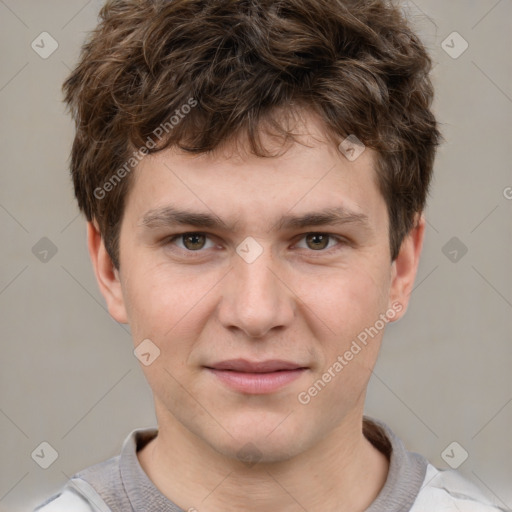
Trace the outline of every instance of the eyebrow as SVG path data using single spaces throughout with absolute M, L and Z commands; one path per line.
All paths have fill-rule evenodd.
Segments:
M 164 207 L 150 210 L 143 215 L 138 225 L 143 228 L 152 229 L 182 225 L 193 226 L 197 228 L 220 229 L 228 231 L 234 231 L 239 221 L 228 224 L 215 214 L 178 209 L 172 206 Z M 307 212 L 300 215 L 293 215 L 289 214 L 283 215 L 273 227 L 272 230 L 295 229 L 305 228 L 311 226 L 357 224 L 364 228 L 370 229 L 369 219 L 366 214 L 352 211 L 342 207 L 334 207 L 312 212 Z

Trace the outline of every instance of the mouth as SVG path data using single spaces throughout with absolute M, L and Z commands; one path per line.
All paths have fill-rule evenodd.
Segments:
M 293 362 L 281 360 L 270 360 L 259 362 L 249 361 L 242 359 L 224 361 L 208 366 L 204 367 L 225 385 L 234 390 L 242 393 L 251 394 L 264 394 L 274 392 L 281 389 L 295 380 L 308 370 L 308 367 Z

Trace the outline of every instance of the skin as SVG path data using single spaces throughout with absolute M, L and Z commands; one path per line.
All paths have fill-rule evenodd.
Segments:
M 321 121 L 306 112 L 300 125 L 301 141 L 309 146 L 293 143 L 277 158 L 257 158 L 230 142 L 213 154 L 189 155 L 172 148 L 146 157 L 135 171 L 120 231 L 120 270 L 114 269 L 95 223 L 88 223 L 88 245 L 99 286 L 114 320 L 130 324 L 135 345 L 148 338 L 160 349 L 160 355 L 150 366 L 141 366 L 153 391 L 160 435 L 137 453 L 142 467 L 160 491 L 186 511 L 193 507 L 200 512 L 260 511 L 277 510 L 288 512 L 364 511 L 384 486 L 390 463 L 362 434 L 362 416 L 367 385 L 377 358 L 384 328 L 305 406 L 298 401 L 298 393 L 306 391 L 350 346 L 354 339 L 394 305 L 402 306 L 394 321 L 405 313 L 418 265 L 425 228 L 424 217 L 418 216 L 395 261 L 391 262 L 386 204 L 378 189 L 375 172 L 375 153 L 368 148 L 352 163 L 325 136 Z M 284 359 L 309 367 L 299 378 L 278 391 L 268 394 L 250 395 L 229 389 L 203 366 L 238 357 L 251 360 Z M 188 225 L 144 225 L 142 218 L 150 212 L 166 206 L 214 215 L 236 226 L 201 228 Z M 296 216 L 342 206 L 367 220 L 284 229 L 277 225 L 283 215 Z M 247 263 L 235 250 L 247 236 L 254 238 L 264 251 L 253 263 Z M 243 446 L 260 459 L 250 467 L 236 455 Z M 190 232 L 206 233 L 191 245 L 176 235 Z M 332 234 L 325 247 L 308 233 Z

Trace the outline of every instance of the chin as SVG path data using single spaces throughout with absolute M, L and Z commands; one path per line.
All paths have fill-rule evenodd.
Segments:
M 273 463 L 287 461 L 298 455 L 305 449 L 314 443 L 312 438 L 308 443 L 307 434 L 303 428 L 299 429 L 297 425 L 285 425 L 287 420 L 283 421 L 286 415 L 282 415 L 278 421 L 274 420 L 266 422 L 252 418 L 249 426 L 245 421 L 243 426 L 231 426 L 227 423 L 222 424 L 231 435 L 223 431 L 222 439 L 204 439 L 216 451 L 226 457 L 242 461 L 250 467 L 256 463 Z
M 216 451 L 222 455 L 228 458 L 239 461 L 248 467 L 252 467 L 256 464 L 269 464 L 286 461 L 291 459 L 298 454 L 297 448 L 289 442 L 285 444 L 276 443 L 272 443 L 264 438 L 252 438 L 246 435 L 246 439 L 229 445 L 213 446 Z

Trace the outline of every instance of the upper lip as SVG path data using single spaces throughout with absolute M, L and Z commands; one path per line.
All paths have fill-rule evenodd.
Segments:
M 292 370 L 306 368 L 305 366 L 297 363 L 283 360 L 268 360 L 259 362 L 242 359 L 233 359 L 219 362 L 207 367 L 218 370 L 230 370 L 251 373 L 263 373 L 272 372 L 280 370 Z

